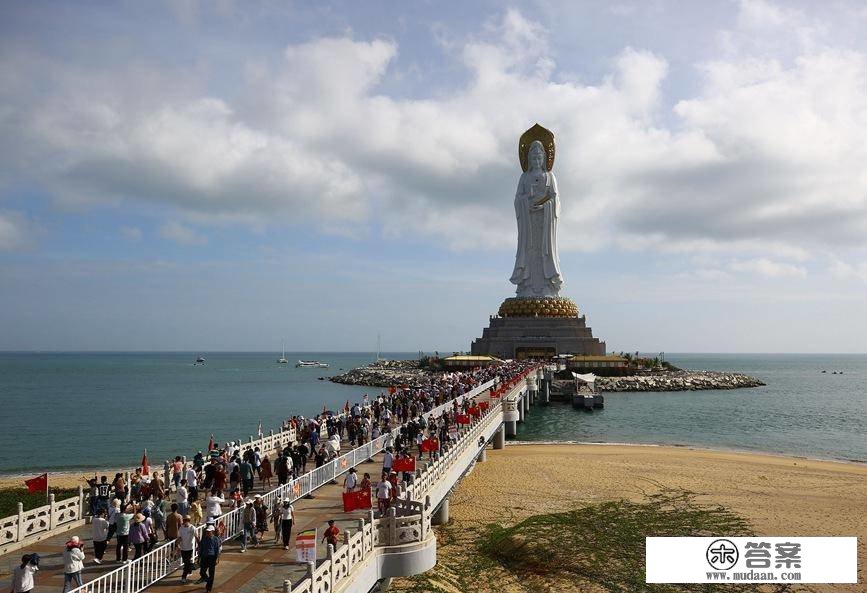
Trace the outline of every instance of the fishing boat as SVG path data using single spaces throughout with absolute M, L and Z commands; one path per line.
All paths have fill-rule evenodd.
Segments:
M 295 364 L 296 368 L 327 368 L 329 367 L 328 363 L 317 361 L 308 361 L 300 360 Z
M 282 364 L 288 364 L 288 359 L 286 359 L 285 354 L 285 340 L 282 344 L 282 352 L 281 357 L 277 359 L 277 363 Z
M 198 365 L 199 364 L 205 365 L 205 358 L 201 356 L 198 356 L 194 364 Z

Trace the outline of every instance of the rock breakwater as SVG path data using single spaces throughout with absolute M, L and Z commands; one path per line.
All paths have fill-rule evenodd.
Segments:
M 682 391 L 750 388 L 766 385 L 761 380 L 741 373 L 718 372 L 714 371 L 677 371 L 658 374 L 611 377 L 597 377 L 596 386 L 599 391 L 608 392 L 672 391 Z
M 329 378 L 332 382 L 350 385 L 385 387 L 404 385 L 415 386 L 427 385 L 432 372 L 419 366 L 419 360 L 380 360 L 363 367 L 356 368 L 342 374 Z

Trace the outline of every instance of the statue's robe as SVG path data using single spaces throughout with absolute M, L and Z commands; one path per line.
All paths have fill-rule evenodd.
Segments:
M 518 243 L 514 269 L 510 281 L 518 286 L 517 297 L 558 297 L 562 281 L 557 243 L 557 225 L 560 214 L 560 205 L 556 179 L 552 172 L 545 172 L 546 182 L 551 198 L 543 204 L 541 227 L 541 263 L 533 255 L 534 239 L 538 240 L 539 229 L 534 227 L 530 208 L 536 199 L 529 199 L 534 172 L 523 172 L 519 181 L 514 203 L 516 212 L 518 231 Z

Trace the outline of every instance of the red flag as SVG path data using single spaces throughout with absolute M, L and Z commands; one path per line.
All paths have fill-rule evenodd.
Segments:
M 388 388 L 389 394 L 393 395 L 396 391 L 396 388 L 393 386 L 392 386 Z
M 371 493 L 369 489 L 359 491 L 343 493 L 343 508 L 344 512 L 349 512 L 358 509 L 368 509 L 372 508 L 371 499 Z
M 142 458 L 141 463 L 142 471 L 142 475 L 149 475 L 149 466 L 146 449 L 145 448 Z
M 438 439 L 434 438 L 428 438 L 423 440 L 421 448 L 423 452 L 435 452 L 439 450 L 439 444 Z
M 48 485 L 48 474 L 46 473 L 39 476 L 30 479 L 25 481 L 25 485 L 27 486 L 29 493 L 46 492 Z
M 486 401 L 481 401 L 483 402 L 479 402 L 478 407 L 479 407 L 481 411 L 486 411 L 489 407 L 489 403 Z
M 467 411 L 471 416 L 476 417 L 480 417 L 481 415 L 481 410 L 479 406 L 472 406 L 467 409 Z
M 213 450 L 214 450 L 214 438 L 212 433 L 211 433 L 208 446 L 208 450 L 209 452 Z
M 411 457 L 398 457 L 393 460 L 392 469 L 393 471 L 404 472 L 414 472 L 416 468 L 416 462 L 415 458 Z
M 470 416 L 467 414 L 460 414 L 456 415 L 455 420 L 457 424 L 470 424 L 471 420 L 470 421 Z

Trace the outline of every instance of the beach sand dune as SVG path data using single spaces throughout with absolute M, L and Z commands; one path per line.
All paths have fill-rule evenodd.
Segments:
M 722 505 L 747 520 L 757 536 L 858 536 L 859 585 L 803 585 L 793 590 L 864 592 L 867 572 L 867 466 L 778 456 L 713 451 L 676 447 L 613 445 L 509 445 L 504 451 L 488 451 L 487 462 L 478 464 L 451 496 L 451 526 L 438 534 L 452 541 L 440 541 L 439 565 L 426 577 L 432 582 L 456 582 L 452 573 L 466 568 L 465 556 L 474 548 L 472 535 L 462 539 L 461 532 L 471 533 L 489 523 L 513 524 L 529 516 L 569 509 L 577 505 L 625 498 L 637 502 L 666 489 L 696 492 L 696 502 L 705 505 Z M 478 583 L 477 591 L 497 590 L 501 593 L 530 590 L 502 568 L 494 567 L 496 579 L 469 580 Z M 419 583 L 406 578 L 395 581 L 397 590 L 418 590 Z M 572 591 L 597 590 L 576 583 Z M 571 590 L 566 583 L 557 583 L 556 591 Z M 496 587 L 483 584 L 495 581 Z

